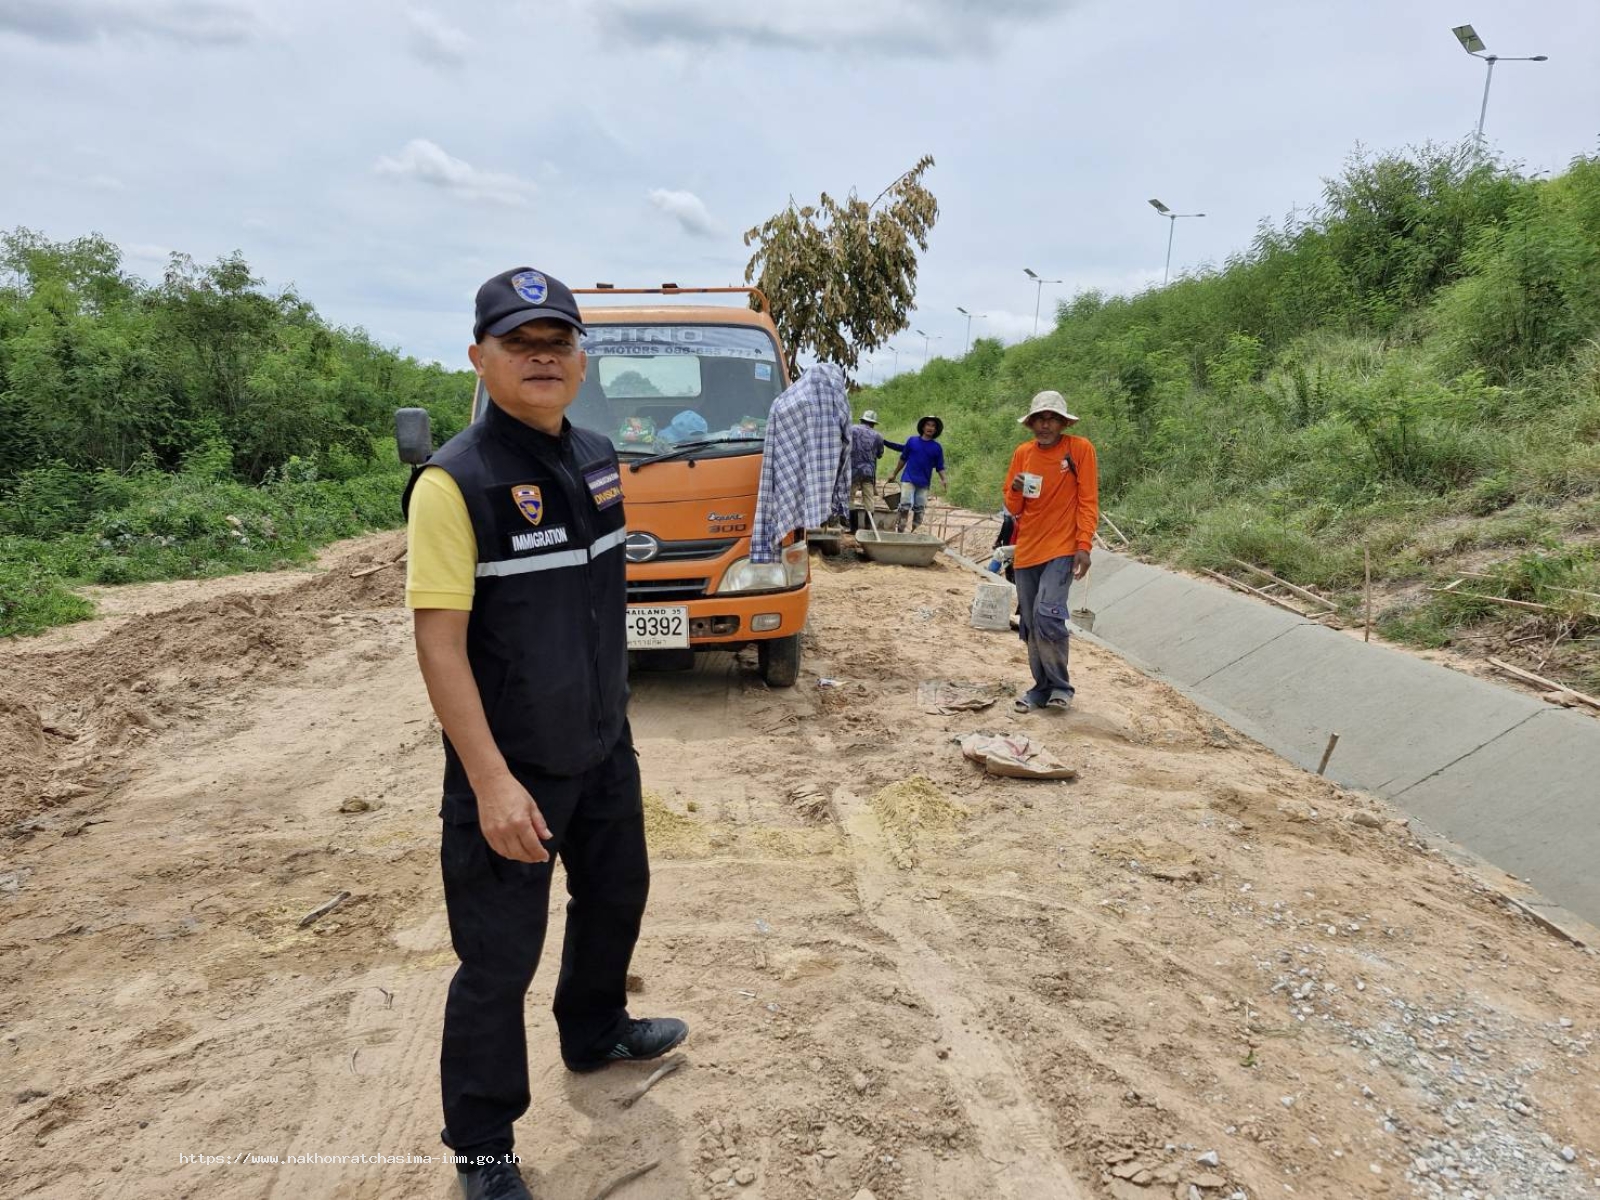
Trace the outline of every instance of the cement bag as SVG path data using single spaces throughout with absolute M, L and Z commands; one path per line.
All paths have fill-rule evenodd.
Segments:
M 974 629 L 1005 632 L 1010 630 L 1010 618 L 1016 606 L 1016 590 L 1013 584 L 999 577 L 982 579 L 978 582 L 971 608 L 970 623 Z

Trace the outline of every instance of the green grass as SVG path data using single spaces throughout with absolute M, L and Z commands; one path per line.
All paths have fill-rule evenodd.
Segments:
M 85 584 L 119 584 L 216 576 L 245 571 L 280 569 L 309 561 L 317 549 L 333 541 L 398 524 L 406 469 L 374 458 L 365 471 L 334 479 L 321 478 L 315 466 L 295 460 L 254 487 L 199 466 L 174 474 L 151 470 L 121 476 L 107 471 L 87 478 L 61 467 L 28 473 L 0 502 L 0 636 L 27 634 L 94 615 L 92 607 L 68 589 Z
M 1425 148 L 1412 155 L 1358 161 L 1327 189 L 1324 206 L 1306 223 L 1262 231 L 1253 247 L 1215 269 L 1128 298 L 1085 294 L 1060 307 L 1050 333 L 1009 348 L 982 339 L 960 360 L 941 359 L 857 396 L 856 406 L 878 408 L 892 437 L 928 411 L 943 416 L 953 500 L 981 512 L 997 509 L 1008 455 L 1027 434 L 1015 422 L 1036 390 L 1065 392 L 1100 457 L 1102 507 L 1143 553 L 1178 565 L 1227 570 L 1239 558 L 1332 594 L 1350 608 L 1359 599 L 1366 551 L 1378 582 L 1413 595 L 1463 569 L 1491 570 L 1496 593 L 1551 604 L 1545 633 L 1585 673 L 1598 631 L 1570 590 L 1592 590 L 1600 525 L 1600 158 L 1579 158 L 1555 180 L 1529 180 L 1468 153 Z M 1416 645 L 1438 646 L 1467 631 L 1521 621 L 1516 611 L 1444 597 L 1384 615 L 1384 630 Z

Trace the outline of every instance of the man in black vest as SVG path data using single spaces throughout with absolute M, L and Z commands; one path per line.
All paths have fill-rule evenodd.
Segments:
M 564 417 L 585 379 L 584 326 L 568 287 L 528 267 L 499 274 L 479 288 L 471 360 L 491 399 L 480 419 L 436 452 L 406 491 L 409 542 L 407 589 L 421 671 L 445 737 L 442 868 L 451 939 L 460 962 L 447 998 L 441 1062 L 445 1131 L 467 1200 L 528 1200 L 513 1154 L 513 1124 L 530 1106 L 524 1003 L 544 942 L 553 854 L 566 866 L 569 900 L 564 950 L 553 1006 L 564 1062 L 573 1071 L 591 1071 L 620 1060 L 657 1058 L 682 1042 L 689 1030 L 677 1019 L 632 1020 L 626 1009 L 625 981 L 650 883 L 638 768 L 627 719 L 625 528 L 617 457 L 609 439 L 572 426 Z

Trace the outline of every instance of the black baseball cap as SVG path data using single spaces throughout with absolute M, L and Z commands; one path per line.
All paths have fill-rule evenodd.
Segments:
M 494 276 L 477 290 L 473 341 L 480 343 L 485 335 L 501 336 L 527 322 L 543 319 L 559 320 L 576 328 L 580 334 L 586 334 L 573 293 L 562 281 L 529 267 L 518 267 Z

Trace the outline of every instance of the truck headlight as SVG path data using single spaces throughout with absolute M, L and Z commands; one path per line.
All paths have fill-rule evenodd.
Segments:
M 785 565 L 781 563 L 754 564 L 747 557 L 736 561 L 727 569 L 717 590 L 718 594 L 759 591 L 782 590 L 788 586 Z
M 802 587 L 807 581 L 809 564 L 807 543 L 802 539 L 782 548 L 779 563 L 754 564 L 748 557 L 737 560 L 726 570 L 716 594 L 784 590 Z

